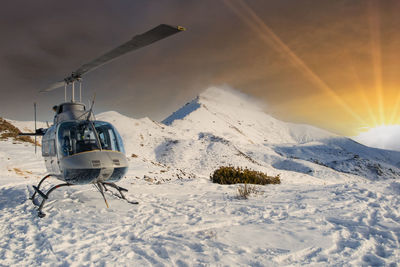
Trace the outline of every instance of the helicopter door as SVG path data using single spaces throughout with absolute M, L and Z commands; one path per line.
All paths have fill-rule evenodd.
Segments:
M 59 174 L 60 172 L 58 159 L 56 151 L 55 139 L 50 139 L 49 142 L 49 148 L 50 162 L 52 170 L 54 174 Z
M 42 155 L 44 158 L 47 171 L 54 174 L 58 174 L 60 172 L 58 164 L 58 159 L 56 151 L 55 129 L 54 127 L 50 127 L 47 131 L 43 138 L 42 143 Z
M 124 153 L 125 153 L 123 145 L 122 139 L 116 130 L 110 123 L 101 121 L 95 121 L 94 124 L 97 134 L 98 132 L 99 139 L 102 149 L 106 150 L 117 151 Z
M 52 173 L 53 171 L 53 170 L 51 162 L 51 158 L 49 153 L 50 151 L 49 147 L 49 143 L 48 136 L 45 135 L 43 138 L 42 145 L 42 156 L 44 157 L 45 163 L 46 168 L 48 172 Z

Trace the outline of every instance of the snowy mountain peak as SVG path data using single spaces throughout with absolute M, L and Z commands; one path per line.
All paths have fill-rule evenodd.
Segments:
M 311 126 L 288 123 L 278 120 L 267 114 L 263 110 L 263 104 L 258 100 L 241 92 L 232 89 L 228 87 L 210 87 L 193 100 L 162 121 L 166 125 L 180 128 L 196 130 L 199 132 L 211 132 L 232 141 L 251 144 L 258 143 L 268 143 L 272 144 L 291 143 L 303 143 L 337 136 L 321 129 Z
M 189 102 L 178 110 L 162 121 L 165 125 L 172 125 L 174 121 L 183 119 L 190 114 L 201 107 L 201 105 L 199 101 L 199 97 L 196 98 L 190 102 Z
M 194 99 L 186 104 L 161 122 L 165 124 L 169 125 L 173 124 L 175 120 L 181 120 L 197 110 L 202 107 L 206 109 L 211 109 L 215 107 L 223 107 L 226 112 L 224 113 L 229 113 L 230 110 L 244 109 L 261 111 L 262 107 L 261 102 L 250 96 L 228 87 L 211 87 L 205 90 Z
M 224 87 L 211 87 L 205 90 L 200 94 L 198 98 L 200 103 L 207 105 L 218 105 L 218 106 L 222 105 L 231 107 L 249 109 L 258 110 L 262 110 L 262 103 L 257 99 L 232 88 L 226 86 Z

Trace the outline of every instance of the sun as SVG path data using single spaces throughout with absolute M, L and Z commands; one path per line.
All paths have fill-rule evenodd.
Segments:
M 397 125 L 381 125 L 374 127 L 370 128 L 366 131 L 362 132 L 357 136 L 352 138 L 355 140 L 367 146 L 379 148 L 383 149 L 396 150 L 400 151 L 400 125 L 396 124 Z

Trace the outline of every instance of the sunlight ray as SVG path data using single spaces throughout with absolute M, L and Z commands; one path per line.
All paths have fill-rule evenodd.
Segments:
M 372 121 L 374 126 L 375 126 L 379 125 L 378 120 L 374 113 L 370 103 L 364 90 L 359 76 L 351 59 L 349 60 L 350 70 L 351 70 L 350 73 L 352 74 L 355 85 L 358 93 L 361 97 L 362 101 L 364 104 L 365 108 L 366 108 L 370 118 Z
M 331 89 L 321 78 L 306 65 L 304 61 L 297 56 L 264 22 L 246 3 L 241 0 L 234 1 L 240 5 L 240 7 L 236 6 L 233 1 L 227 0 L 222 1 L 246 24 L 254 31 L 258 33 L 260 38 L 266 43 L 271 46 L 282 54 L 315 85 L 326 93 L 340 106 L 355 119 L 364 125 L 368 124 L 347 104 L 346 104 L 344 100 Z
M 392 126 L 393 125 L 400 125 L 400 117 L 398 118 L 393 120 Z
M 393 110 L 390 118 L 388 122 L 389 124 L 390 125 L 395 124 L 396 118 L 397 116 L 398 118 L 398 113 L 400 106 L 400 91 L 397 95 L 394 107 L 393 106 Z
M 375 82 L 376 93 L 378 104 L 380 124 L 385 124 L 384 100 L 382 82 L 382 63 L 380 41 L 380 28 L 379 13 L 378 15 L 379 10 L 378 1 L 370 0 L 368 3 L 368 17 L 370 30 L 371 42 L 370 41 L 371 49 L 371 53 L 372 57 L 374 74 Z

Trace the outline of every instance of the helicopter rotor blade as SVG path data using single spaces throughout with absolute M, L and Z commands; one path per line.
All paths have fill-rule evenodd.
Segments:
M 57 82 L 51 85 L 47 88 L 40 91 L 41 93 L 44 92 L 48 92 L 61 87 L 65 87 L 64 86 L 66 83 L 66 81 L 60 81 L 58 82 Z
M 142 34 L 134 36 L 132 39 L 97 58 L 88 63 L 83 65 L 64 80 L 68 83 L 72 82 L 78 79 L 83 75 L 113 60 L 125 54 L 146 46 L 177 33 L 181 31 L 185 30 L 185 28 L 178 26 L 172 26 L 164 24 L 160 24 L 160 25 Z
M 125 54 L 141 48 L 177 33 L 185 30 L 185 28 L 180 26 L 172 26 L 164 24 L 161 24 L 156 27 L 142 34 L 136 35 L 130 40 L 95 59 L 90 62 L 83 65 L 74 72 L 69 76 L 62 81 L 53 84 L 40 92 L 47 92 L 62 87 L 66 84 L 69 84 L 81 79 L 82 75 L 83 75 L 113 60 Z

